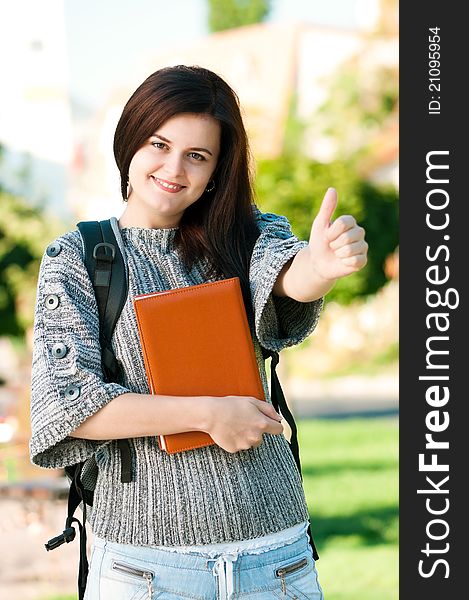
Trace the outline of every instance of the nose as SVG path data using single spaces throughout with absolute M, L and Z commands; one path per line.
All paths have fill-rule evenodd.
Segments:
M 167 154 L 165 158 L 164 171 L 168 178 L 172 177 L 176 178 L 182 175 L 184 170 L 183 163 L 183 157 L 180 153 L 172 152 Z

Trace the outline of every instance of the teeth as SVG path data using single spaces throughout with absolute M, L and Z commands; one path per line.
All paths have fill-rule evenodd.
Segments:
M 157 178 L 155 178 L 163 187 L 174 190 L 182 188 L 182 186 L 177 185 L 169 184 Z

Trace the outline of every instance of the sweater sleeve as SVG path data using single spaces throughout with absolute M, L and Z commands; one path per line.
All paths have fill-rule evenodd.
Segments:
M 300 241 L 293 233 L 286 217 L 270 213 L 262 213 L 254 204 L 253 211 L 260 230 L 260 235 L 255 244 L 250 265 L 250 283 L 255 319 L 255 328 L 260 344 L 270 350 L 279 351 L 286 347 L 297 345 L 307 338 L 315 329 L 324 301 L 323 297 L 311 302 L 300 302 L 289 297 L 274 296 L 272 290 L 282 268 L 301 249 L 307 245 L 307 241 Z
M 79 231 L 66 233 L 49 245 L 42 259 L 38 279 L 34 326 L 31 390 L 31 425 L 30 454 L 32 462 L 42 467 L 57 468 L 83 461 L 109 442 L 86 440 L 68 436 L 89 417 L 117 396 L 130 391 L 115 383 L 107 383 L 103 380 L 99 334 L 99 320 L 94 291 L 84 263 Z

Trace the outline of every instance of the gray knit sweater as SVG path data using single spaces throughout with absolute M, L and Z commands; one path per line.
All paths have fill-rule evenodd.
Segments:
M 120 455 L 115 441 L 92 441 L 68 437 L 82 422 L 117 396 L 126 392 L 149 393 L 132 300 L 135 295 L 207 282 L 204 262 L 199 260 L 189 273 L 184 267 L 173 242 L 177 229 L 151 229 L 132 227 L 121 230 L 129 277 L 129 294 L 113 336 L 113 347 L 125 373 L 122 385 L 104 382 L 101 367 L 98 314 L 93 289 L 84 264 L 81 238 L 78 231 L 67 232 L 52 243 L 44 254 L 39 275 L 35 316 L 31 401 L 32 437 L 30 443 L 31 460 L 41 467 L 56 468 L 80 462 L 95 454 L 99 472 L 90 522 L 95 535 L 115 542 L 149 546 L 156 545 L 176 546 L 206 544 L 256 538 L 308 520 L 308 513 L 301 481 L 285 437 L 266 434 L 260 447 L 229 454 L 217 445 L 170 455 L 159 449 L 156 436 L 130 439 L 135 475 L 133 483 L 120 483 Z M 267 400 L 270 396 L 259 342 L 266 348 L 277 350 L 300 343 L 314 331 L 324 300 L 302 303 L 287 297 L 273 297 L 272 288 L 283 265 L 307 244 L 293 235 L 287 218 L 269 213 L 263 214 L 253 205 L 261 233 L 255 245 L 250 265 L 250 282 L 256 327 L 251 329 L 262 382 Z

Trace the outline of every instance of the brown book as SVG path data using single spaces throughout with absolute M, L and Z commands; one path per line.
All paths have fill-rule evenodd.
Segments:
M 148 382 L 152 394 L 187 396 L 226 396 L 233 395 L 252 396 L 265 401 L 265 397 L 243 300 L 239 277 L 219 281 L 136 296 L 134 303 Z M 215 442 L 206 432 L 185 432 L 159 436 L 159 445 L 162 450 L 171 453 L 207 446 Z

